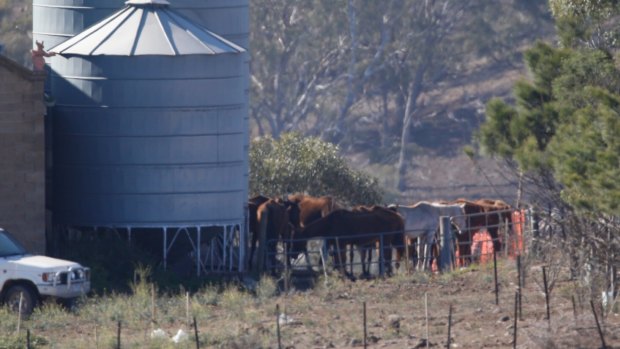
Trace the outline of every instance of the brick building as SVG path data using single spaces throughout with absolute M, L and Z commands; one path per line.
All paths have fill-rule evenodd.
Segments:
M 45 72 L 33 72 L 8 58 L 0 55 L 0 226 L 13 233 L 29 250 L 39 253 L 45 252 L 45 136 L 44 122 L 45 108 L 43 96 L 45 76 Z

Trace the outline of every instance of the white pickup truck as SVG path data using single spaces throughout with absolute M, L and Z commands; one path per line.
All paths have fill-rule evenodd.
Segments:
M 90 269 L 74 262 L 37 255 L 29 254 L 23 246 L 8 232 L 0 228 L 0 301 L 16 311 L 21 308 L 22 314 L 30 314 L 41 300 L 48 297 L 69 301 L 87 293 L 90 289 Z

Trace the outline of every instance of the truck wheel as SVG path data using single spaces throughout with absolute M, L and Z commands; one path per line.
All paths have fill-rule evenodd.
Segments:
M 35 294 L 30 287 L 23 285 L 14 285 L 7 290 L 5 294 L 5 303 L 9 308 L 12 311 L 17 313 L 19 311 L 20 301 L 21 297 L 21 315 L 30 315 L 33 311 L 37 304 L 37 298 Z

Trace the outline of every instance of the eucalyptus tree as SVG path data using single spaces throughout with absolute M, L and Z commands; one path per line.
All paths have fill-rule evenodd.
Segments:
M 331 92 L 331 87 L 338 79 L 341 69 L 340 61 L 345 47 L 343 34 L 346 30 L 346 3 L 342 0 L 298 1 L 276 0 L 251 0 L 251 50 L 252 54 L 251 77 L 252 98 L 251 103 L 251 115 L 261 135 L 269 134 L 277 138 L 283 132 L 298 128 L 305 123 L 312 122 L 309 118 L 313 115 L 322 115 L 327 108 L 320 100 Z
M 398 30 L 395 34 L 401 40 L 395 41 L 390 58 L 390 68 L 397 73 L 393 74 L 398 77 L 399 100 L 405 103 L 402 113 L 402 130 L 400 138 L 400 145 L 399 158 L 397 166 L 398 182 L 398 188 L 402 190 L 406 189 L 406 174 L 409 163 L 407 151 L 407 147 L 410 142 L 411 127 L 418 108 L 419 98 L 436 80 L 438 75 L 432 73 L 441 73 L 444 67 L 440 58 L 443 53 L 442 48 L 445 41 L 470 5 L 470 0 L 432 0 L 428 1 L 413 1 L 405 2 L 403 7 Z

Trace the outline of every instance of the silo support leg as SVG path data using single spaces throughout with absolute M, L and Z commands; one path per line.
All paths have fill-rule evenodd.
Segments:
M 168 250 L 167 245 L 167 228 L 163 228 L 163 262 L 164 270 L 168 269 L 167 268 L 167 254 Z

